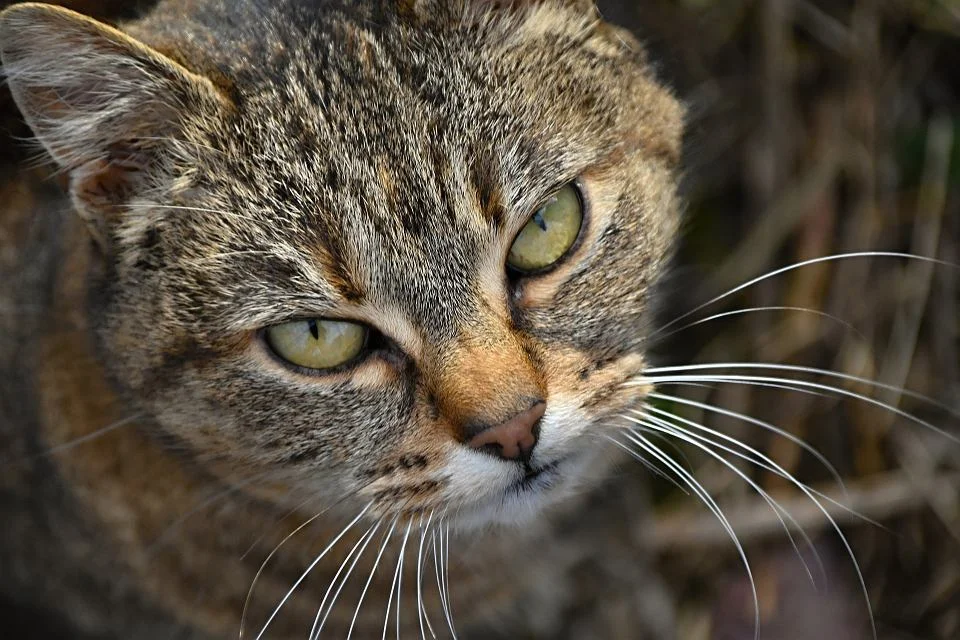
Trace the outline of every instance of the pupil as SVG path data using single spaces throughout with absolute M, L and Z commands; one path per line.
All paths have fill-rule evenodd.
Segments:
M 542 210 L 538 210 L 533 216 L 532 220 L 542 231 L 547 232 L 547 226 L 542 214 Z
M 317 321 L 311 318 L 308 322 L 309 331 L 315 340 L 319 340 L 319 329 Z

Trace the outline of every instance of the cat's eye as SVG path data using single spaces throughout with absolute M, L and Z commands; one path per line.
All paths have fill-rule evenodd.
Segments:
M 265 341 L 277 356 L 296 366 L 314 370 L 329 370 L 350 362 L 359 356 L 366 345 L 368 330 L 365 326 L 356 323 L 321 319 L 305 319 L 269 326 L 264 333 Z
M 574 245 L 580 233 L 584 218 L 582 198 L 578 189 L 573 183 L 560 189 L 535 211 L 514 240 L 507 258 L 507 264 L 513 269 L 522 273 L 532 273 L 548 268 L 560 260 Z

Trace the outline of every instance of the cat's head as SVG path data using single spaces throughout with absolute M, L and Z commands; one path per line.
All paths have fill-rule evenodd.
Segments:
M 635 40 L 601 21 L 586 2 L 372 2 L 356 7 L 292 1 L 269 3 L 165 3 L 125 34 L 64 10 L 32 4 L 9 8 L 0 21 L 0 51 L 11 91 L 42 145 L 69 173 L 73 206 L 88 223 L 103 263 L 91 295 L 102 358 L 134 410 L 186 451 L 234 481 L 267 474 L 269 481 L 330 499 L 349 495 L 379 513 L 451 510 L 474 522 L 511 521 L 532 514 L 578 485 L 610 450 L 603 437 L 624 410 L 642 400 L 643 388 L 623 384 L 641 371 L 652 284 L 669 256 L 678 221 L 675 182 L 682 114 L 676 100 L 656 82 Z

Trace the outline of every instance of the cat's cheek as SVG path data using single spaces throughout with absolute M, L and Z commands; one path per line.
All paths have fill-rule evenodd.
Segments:
M 546 352 L 546 376 L 548 387 L 548 416 L 552 415 L 551 404 L 558 410 L 562 407 L 572 407 L 585 412 L 587 421 L 594 421 L 596 417 L 612 409 L 622 409 L 638 403 L 646 393 L 644 387 L 626 386 L 629 382 L 640 376 L 647 362 L 641 353 L 628 353 L 614 357 L 603 357 L 599 354 L 570 347 L 553 347 Z

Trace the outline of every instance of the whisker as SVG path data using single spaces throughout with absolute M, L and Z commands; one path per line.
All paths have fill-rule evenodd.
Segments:
M 804 388 L 818 389 L 829 393 L 853 398 L 865 403 L 881 408 L 906 419 L 954 442 L 960 445 L 960 437 L 954 435 L 949 432 L 892 405 L 869 397 L 865 395 L 836 387 L 798 379 L 761 376 L 733 375 L 711 375 L 704 376 L 673 376 L 649 379 L 656 384 L 664 384 L 678 381 L 709 382 L 737 384 L 765 383 L 769 382 L 783 384 L 793 388 L 798 391 Z
M 433 562 L 434 566 L 437 589 L 440 599 L 442 608 L 445 613 L 446 609 L 443 588 L 440 573 L 440 563 L 437 548 L 437 532 L 443 530 L 439 527 L 443 524 L 441 519 L 431 533 L 430 540 L 430 545 L 432 549 Z
M 638 424 L 650 429 L 672 435 L 700 449 L 732 471 L 752 488 L 769 506 L 781 524 L 787 536 L 812 584 L 816 587 L 816 582 L 810 569 L 802 555 L 784 517 L 800 532 L 806 546 L 813 554 L 820 570 L 820 574 L 826 581 L 826 572 L 819 554 L 805 530 L 782 505 L 733 464 L 705 445 L 710 444 L 747 461 L 753 462 L 750 458 L 719 444 L 708 438 L 691 433 L 654 416 L 646 415 L 651 422 L 633 420 Z
M 261 564 L 252 581 L 245 599 L 241 617 L 239 640 L 243 639 L 247 615 L 255 588 L 262 574 L 272 558 L 288 541 L 323 515 L 350 497 L 354 492 L 350 491 L 330 505 L 315 514 L 302 523 L 287 535 L 274 547 Z M 263 536 L 262 536 L 245 552 L 244 557 L 249 554 Z M 283 517 L 285 518 L 296 511 L 292 510 Z M 307 504 L 311 500 L 307 500 L 297 507 Z M 372 503 L 368 503 L 368 509 Z
M 789 481 L 794 485 L 798 482 L 795 477 L 784 470 L 780 471 L 780 466 L 760 451 L 737 439 L 680 416 L 648 405 L 647 409 L 681 422 L 701 431 L 709 433 L 746 451 L 755 457 L 746 457 L 734 451 L 730 452 L 769 472 Z M 882 528 L 883 525 L 819 491 L 804 484 L 806 490 L 847 512 L 866 523 Z M 704 403 L 700 408 L 713 412 L 725 414 L 725 409 Z M 660 394 L 682 404 L 690 404 L 682 398 Z M 845 487 L 841 486 L 844 496 L 848 495 Z
M 402 542 L 398 557 L 397 564 L 392 581 L 387 603 L 383 631 L 382 640 L 386 640 L 388 626 L 392 601 L 395 587 L 398 587 L 400 577 L 402 568 L 402 562 L 406 545 L 412 526 L 412 518 L 408 523 Z M 399 638 L 399 608 L 400 594 L 398 588 L 397 597 L 398 601 L 397 614 L 397 638 Z
M 145 547 L 144 552 L 148 558 L 153 557 L 156 552 L 166 544 L 170 542 L 172 536 L 188 519 L 212 505 L 238 492 L 257 481 L 269 476 L 271 472 L 262 472 L 235 484 L 233 484 L 196 504 L 185 513 L 178 517 L 170 524 L 150 543 Z
M 652 392 L 649 397 L 656 398 L 688 405 L 711 411 L 752 424 L 780 436 L 802 448 L 818 460 L 842 489 L 846 487 L 840 473 L 826 457 L 814 447 L 801 438 L 781 428 L 769 423 L 739 412 L 673 396 Z M 655 385 L 674 382 L 674 378 L 648 378 Z M 682 383 L 687 380 L 678 380 Z M 697 379 L 692 382 L 701 381 Z
M 872 606 L 864 577 L 851 545 L 839 526 L 829 512 L 815 496 L 816 492 L 797 480 L 777 463 L 764 454 L 731 437 L 675 415 L 669 414 L 674 418 L 727 441 L 735 443 L 742 448 L 750 450 L 752 454 L 757 456 L 762 460 L 784 475 L 780 476 L 790 481 L 812 501 L 826 518 L 842 543 L 853 564 L 862 592 L 869 616 L 873 638 L 876 640 L 877 636 L 876 625 Z M 707 410 L 721 410 L 718 407 L 697 403 Z M 683 403 L 684 399 L 671 396 L 665 396 L 663 398 Z M 715 441 L 714 446 L 725 448 Z M 846 508 L 843 504 L 837 503 L 841 508 Z M 820 494 L 828 500 L 833 501 Z
M 714 499 L 696 478 L 682 467 L 655 447 L 639 433 L 633 442 L 674 472 L 684 481 L 718 520 L 734 544 L 747 573 L 751 587 L 754 606 L 754 640 L 759 640 L 760 618 L 759 598 L 751 566 L 744 549 L 733 527 Z M 637 458 L 637 452 L 626 445 L 608 436 L 609 440 Z
M 727 317 L 762 312 L 787 312 L 806 313 L 834 321 L 856 335 L 866 343 L 866 338 L 853 324 L 834 315 L 814 309 L 794 306 L 764 306 L 739 309 L 715 314 L 699 320 L 691 322 L 662 335 L 662 331 L 667 327 L 662 327 L 651 332 L 647 339 L 651 343 L 664 340 L 676 334 L 696 326 Z
M 416 574 L 417 586 L 417 605 L 420 622 L 421 637 L 425 639 L 424 619 L 426 622 L 426 628 L 430 633 L 433 638 L 436 638 L 423 602 L 422 577 L 424 556 L 423 552 L 425 540 L 430 527 L 430 523 L 435 511 L 431 510 L 427 518 L 426 524 L 421 527 L 421 539 L 419 545 L 417 557 L 417 570 Z
M 373 504 L 371 500 L 359 513 L 321 552 L 312 562 L 283 597 L 261 629 L 254 640 L 261 640 L 266 631 L 281 609 L 297 588 L 330 550 L 367 512 Z M 279 548 L 297 532 L 321 516 L 324 512 L 320 512 L 289 535 L 271 553 L 261 566 L 248 593 L 241 622 L 240 639 L 242 640 L 244 632 L 244 625 L 247 609 L 254 585 L 269 560 Z
M 32 461 L 59 454 L 91 441 L 124 426 L 132 424 L 137 420 L 143 417 L 142 412 L 134 415 L 121 419 L 87 434 L 53 446 L 46 449 L 40 453 L 22 458 L 23 461 Z M 18 461 L 18 457 L 4 457 L 0 461 L 5 464 L 12 463 Z
M 668 438 L 658 433 L 652 433 L 647 435 L 654 438 L 655 438 L 664 444 L 684 462 L 688 469 L 692 469 L 692 463 L 681 448 L 675 443 Z M 687 491 L 681 487 L 679 487 L 685 494 L 690 495 Z M 660 475 L 659 470 L 652 468 L 652 470 Z M 671 480 L 662 475 L 660 476 L 666 479 Z
M 826 369 L 804 366 L 773 363 L 739 362 L 729 363 L 707 363 L 653 368 L 646 370 L 644 374 L 680 373 L 701 370 L 753 369 L 795 372 L 834 378 L 862 384 L 885 390 L 923 402 L 946 412 L 955 417 L 960 418 L 960 411 L 925 395 L 893 385 L 887 384 L 871 379 Z
M 420 550 L 417 555 L 417 563 L 415 576 L 416 578 L 416 601 L 419 627 L 421 640 L 425 639 L 425 634 L 422 613 L 422 605 L 420 597 L 420 563 L 424 530 L 423 524 L 424 520 L 424 516 L 421 512 L 420 521 L 418 526 L 421 536 Z
M 444 596 L 445 609 L 444 611 L 453 640 L 457 640 L 457 634 L 454 626 L 450 590 L 449 572 L 450 552 L 450 523 L 447 521 L 444 536 L 441 537 L 441 552 L 443 556 L 442 564 L 443 568 L 442 574 L 444 579 Z
M 273 525 L 278 525 L 288 518 L 301 510 L 308 504 L 316 499 L 315 497 L 311 497 L 302 501 L 283 514 Z M 257 537 L 240 557 L 241 561 L 246 559 L 253 551 L 266 537 L 268 534 L 266 531 Z
M 861 258 L 896 258 L 920 261 L 955 269 L 959 266 L 949 262 L 929 257 L 900 252 L 876 251 L 866 251 L 835 254 L 806 260 L 791 264 L 766 273 L 739 285 L 707 301 L 660 327 L 660 331 L 666 330 L 701 310 L 756 284 L 785 273 L 811 265 L 827 262 Z
M 373 579 L 384 552 L 392 536 L 400 516 L 395 516 L 389 529 L 386 533 L 377 555 L 372 569 L 362 591 L 348 631 L 347 640 L 350 640 L 359 612 L 368 589 Z
M 318 610 L 318 617 L 323 608 L 330 590 L 345 566 L 346 562 L 353 558 L 350 565 L 339 584 L 315 632 L 311 631 L 308 640 L 317 640 L 329 616 L 333 609 L 340 594 L 347 583 L 354 569 L 381 525 L 383 520 L 379 518 L 351 550 L 332 580 Z
M 711 440 L 715 445 L 736 456 L 799 487 L 797 478 L 785 470 L 781 471 L 781 466 L 776 464 L 773 460 L 759 450 L 737 439 L 688 419 L 648 405 L 645 409 L 656 412 L 666 417 L 683 423 L 693 428 L 715 436 L 741 449 L 747 453 L 735 451 Z M 802 482 L 804 488 L 819 498 L 826 501 L 863 522 L 882 529 L 887 529 L 881 523 L 855 510 L 826 494 Z M 844 496 L 848 497 L 848 491 L 843 486 L 842 491 Z
M 632 457 L 642 464 L 646 469 L 658 477 L 669 483 L 684 494 L 689 496 L 690 492 L 674 478 L 670 476 L 660 469 L 656 467 L 653 463 L 635 452 L 632 452 Z M 682 456 L 685 463 L 690 466 L 689 461 L 676 445 L 661 434 L 657 433 L 646 434 L 656 438 L 661 442 L 668 444 L 673 451 Z M 600 434 L 600 438 L 606 440 L 615 442 L 621 449 L 624 445 L 618 441 L 614 437 L 607 434 Z M 607 425 L 622 431 L 623 425 Z

